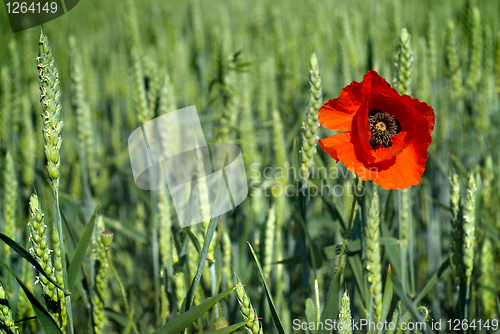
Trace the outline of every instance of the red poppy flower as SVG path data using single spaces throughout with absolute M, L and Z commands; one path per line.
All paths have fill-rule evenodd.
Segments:
M 321 125 L 326 128 L 345 132 L 320 140 L 319 143 L 323 150 L 338 162 L 340 160 L 348 170 L 357 174 L 363 180 L 373 180 L 385 189 L 403 189 L 419 183 L 425 168 L 425 163 L 428 157 L 427 149 L 432 141 L 431 133 L 435 123 L 435 117 L 433 109 L 425 103 L 406 95 L 402 96 L 374 71 L 369 71 L 360 83 L 354 81 L 342 90 L 338 98 L 329 100 L 318 112 Z

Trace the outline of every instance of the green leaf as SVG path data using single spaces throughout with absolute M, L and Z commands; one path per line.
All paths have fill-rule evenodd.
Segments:
M 21 287 L 25 293 L 32 306 L 36 316 L 38 319 L 43 329 L 46 334 L 62 334 L 62 332 L 53 318 L 50 314 L 42 305 L 36 298 L 30 290 L 20 278 L 13 272 L 9 266 L 0 259 L 0 265 L 4 267 L 8 272 L 14 276 Z
M 14 251 L 27 260 L 44 276 L 52 283 L 60 289 L 66 294 L 64 295 L 70 295 L 69 291 L 63 288 L 46 273 L 36 259 L 21 245 L 3 233 L 0 233 L 0 239 L 10 246 Z
M 312 322 L 316 322 L 315 311 L 314 303 L 312 299 L 311 298 L 307 298 L 306 300 L 305 307 L 305 312 L 306 320 L 308 323 Z M 309 332 L 311 332 L 310 329 Z
M 201 250 L 200 245 L 197 238 L 192 232 L 189 228 L 190 227 L 186 227 L 188 226 L 184 227 L 184 230 L 187 231 L 188 235 L 193 243 L 199 255 L 201 255 Z
M 281 265 L 300 264 L 301 262 L 301 256 L 299 255 L 300 256 L 296 256 L 286 259 L 281 260 L 283 261 L 278 261 L 272 263 L 274 264 L 283 264 Z
M 271 292 L 266 281 L 264 272 L 258 259 L 255 252 L 250 243 L 248 243 L 249 246 L 256 263 L 261 277 L 262 282 L 264 286 L 269 306 L 270 307 L 272 316 L 277 329 L 280 334 L 284 334 L 285 332 L 282 324 L 276 309 L 272 296 Z
M 255 320 L 256 319 L 252 319 L 245 322 L 241 322 L 224 328 L 214 331 L 207 333 L 208 334 L 227 334 L 231 333 L 236 330 L 244 326 L 245 324 L 250 323 L 250 322 Z
M 415 303 L 419 303 L 421 301 L 440 279 L 443 274 L 449 266 L 450 264 L 450 258 L 447 258 L 442 264 L 438 270 L 431 278 L 429 281 L 415 299 Z
M 327 298 L 322 315 L 321 320 L 323 323 L 328 319 L 337 319 L 339 314 L 339 299 L 340 281 L 341 275 L 335 275 L 330 287 Z M 318 333 L 323 334 L 327 334 L 330 332 L 325 329 L 318 331 Z
M 97 203 L 94 213 L 87 225 L 79 241 L 74 253 L 68 269 L 68 286 L 69 290 L 73 289 L 77 281 L 78 275 L 89 244 L 91 240 L 95 225 L 98 211 L 101 203 Z
M 194 322 L 221 300 L 228 295 L 238 287 L 234 287 L 211 298 L 203 302 L 197 306 L 173 319 L 152 333 L 155 334 L 179 334 L 186 328 Z
M 395 271 L 392 276 L 393 287 L 395 292 L 400 297 L 402 301 L 413 316 L 417 322 L 423 322 L 423 319 L 421 315 L 418 311 L 416 307 L 408 295 L 404 292 L 402 284 L 399 279 Z M 427 325 L 423 330 L 427 333 L 431 333 Z
M 378 320 L 382 322 L 387 318 L 391 304 L 393 295 L 392 276 L 392 271 L 390 265 L 387 272 L 386 282 L 384 290 L 381 316 L 382 317 Z

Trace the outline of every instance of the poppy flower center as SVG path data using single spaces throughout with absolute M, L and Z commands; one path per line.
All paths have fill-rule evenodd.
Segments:
M 400 122 L 393 117 L 393 116 L 388 113 L 383 112 L 377 109 L 373 109 L 369 111 L 369 116 L 368 121 L 370 126 L 371 134 L 370 144 L 374 150 L 380 147 L 392 147 L 392 138 L 398 134 L 401 130 Z

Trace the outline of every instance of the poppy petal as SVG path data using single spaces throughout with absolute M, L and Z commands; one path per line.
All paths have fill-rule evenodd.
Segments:
M 395 161 L 388 169 L 381 169 L 376 172 L 376 177 L 374 181 L 379 184 L 382 188 L 387 190 L 392 189 L 404 189 L 417 184 L 421 181 L 422 176 L 425 169 L 425 162 L 427 159 L 427 146 L 425 149 L 421 146 L 416 144 L 409 144 L 400 154 L 395 157 Z
M 355 100 L 353 94 L 346 90 L 350 85 L 341 91 L 339 98 L 330 100 L 318 110 L 318 118 L 322 126 L 329 129 L 342 131 L 349 130 L 351 126 L 352 120 L 358 109 L 362 104 Z
M 370 71 L 363 76 L 363 81 L 359 83 L 355 81 L 351 82 L 351 84 L 342 89 L 339 97 L 335 99 L 331 99 L 320 108 L 318 112 L 318 117 L 320 122 L 323 127 L 333 130 L 346 131 L 351 129 L 352 120 L 357 111 L 366 100 L 372 90 L 376 87 L 392 89 L 385 79 L 381 77 L 374 71 Z
M 428 127 L 431 132 L 434 128 L 435 124 L 435 116 L 433 108 L 431 106 L 427 105 L 427 103 L 419 101 L 418 99 L 414 99 L 407 95 L 403 95 L 401 98 L 402 101 L 406 103 L 412 107 L 422 116 L 426 119 L 428 126 Z
M 349 131 L 326 138 L 320 140 L 319 143 L 325 152 L 338 162 L 340 160 L 348 170 L 359 175 L 362 180 L 374 180 L 376 167 L 374 166 L 370 166 L 363 161 L 362 157 L 358 157 L 356 153 L 356 147 L 359 146 L 356 136 L 351 136 L 351 132 Z

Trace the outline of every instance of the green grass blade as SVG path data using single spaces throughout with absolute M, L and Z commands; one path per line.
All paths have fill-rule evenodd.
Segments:
M 62 332 L 55 321 L 50 314 L 42 305 L 36 298 L 34 295 L 21 279 L 13 272 L 7 264 L 0 260 L 0 265 L 4 267 L 8 272 L 14 276 L 25 293 L 32 306 L 35 313 L 43 329 L 46 334 L 62 334 Z
M 250 243 L 248 243 L 249 246 L 256 263 L 261 277 L 262 282 L 264 286 L 268 302 L 275 325 L 277 329 L 280 334 L 284 334 L 285 332 L 282 324 L 278 314 L 273 300 L 272 295 L 265 278 L 265 275 L 259 260 L 258 259 L 255 252 Z
M 417 303 L 421 301 L 440 279 L 441 278 L 443 274 L 450 265 L 450 258 L 447 258 L 442 264 L 436 273 L 433 275 L 429 281 L 415 299 L 415 303 Z
M 8 245 L 17 253 L 22 257 L 32 264 L 36 269 L 52 283 L 60 289 L 64 291 L 65 295 L 70 295 L 69 291 L 63 288 L 46 273 L 41 266 L 33 256 L 21 245 L 3 233 L 0 233 L 0 239 Z
M 176 334 L 180 333 L 210 309 L 217 303 L 228 295 L 238 287 L 234 287 L 211 298 L 203 302 L 190 310 L 183 313 L 170 321 L 152 333 L 154 334 Z
M 392 271 L 390 265 L 387 272 L 386 282 L 384 290 L 381 317 L 380 321 L 383 321 L 387 318 L 391 304 L 393 295 L 392 275 Z
M 213 331 L 206 334 L 227 334 L 231 333 L 236 330 L 242 327 L 246 324 L 256 319 L 251 319 L 246 322 L 241 322 L 224 328 L 214 331 Z
M 339 314 L 339 299 L 340 281 L 341 275 L 335 275 L 330 287 L 325 305 L 324 306 L 323 312 L 321 317 L 321 321 L 324 322 L 328 319 L 337 319 Z M 330 332 L 325 329 L 317 332 L 323 334 L 327 334 Z
M 211 219 L 207 231 L 206 238 L 204 242 L 202 253 L 200 255 L 200 262 L 195 276 L 190 287 L 181 307 L 181 313 L 186 312 L 189 310 L 194 301 L 195 294 L 201 278 L 209 249 L 209 247 L 218 224 L 220 217 L 216 217 Z
M 98 203 L 94 211 L 94 213 L 87 225 L 79 241 L 74 253 L 68 269 L 68 287 L 71 291 L 75 286 L 82 263 L 85 257 L 86 251 L 91 240 L 96 221 L 98 211 L 100 207 L 100 203 Z
M 352 272 L 359 289 L 361 298 L 363 303 L 366 304 L 369 300 L 369 294 L 368 287 L 365 283 L 366 279 L 365 281 L 363 266 L 361 259 L 360 254 L 356 254 L 352 255 L 347 255 L 347 259 Z

